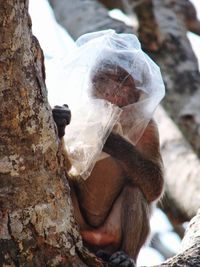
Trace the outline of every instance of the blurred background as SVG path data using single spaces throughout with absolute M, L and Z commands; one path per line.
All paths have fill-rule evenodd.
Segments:
M 38 39 L 45 55 L 46 81 L 49 101 L 51 106 L 65 103 L 66 85 L 65 68 L 67 55 L 75 48 L 74 41 L 84 33 L 113 28 L 118 32 L 135 33 L 141 42 L 144 51 L 160 66 L 166 88 L 166 96 L 155 115 L 159 125 L 162 153 L 165 166 L 166 185 L 165 193 L 154 212 L 151 221 L 152 232 L 147 245 L 141 250 L 138 260 L 138 266 L 153 265 L 159 264 L 169 257 L 177 253 L 186 228 L 189 221 L 196 213 L 200 205 L 200 186 L 199 180 L 200 166 L 199 162 L 200 150 L 200 76 L 199 71 L 200 49 L 200 0 L 166 0 L 162 1 L 106 0 L 92 0 L 88 1 L 76 0 L 71 1 L 65 0 L 49 0 L 30 0 L 30 13 L 33 25 L 33 33 Z

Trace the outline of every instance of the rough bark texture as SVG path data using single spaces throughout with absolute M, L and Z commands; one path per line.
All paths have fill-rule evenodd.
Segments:
M 179 253 L 175 256 L 171 258 L 159 266 L 166 267 L 199 267 L 200 265 L 200 229 L 200 210 L 199 210 L 196 216 L 191 220 L 185 235 L 184 239 L 182 240 L 181 247 Z
M 61 1 L 53 0 L 49 0 L 49 1 L 53 8 L 57 20 L 63 27 L 67 29 L 70 35 L 75 39 L 76 39 L 81 35 L 85 33 L 97 31 L 104 30 L 111 28 L 116 30 L 116 32 L 133 32 L 133 28 L 129 27 L 122 22 L 111 18 L 108 14 L 107 9 L 103 5 L 96 1 L 92 0 L 75 0 L 71 1 L 67 0 L 59 0 Z
M 43 54 L 36 39 L 31 32 L 31 23 L 28 13 L 28 1 L 16 0 L 0 1 L 0 110 L 0 231 L 0 266 L 35 266 L 86 266 L 76 254 L 77 249 L 80 256 L 92 266 L 104 266 L 98 262 L 82 248 L 82 242 L 78 233 L 76 225 L 72 216 L 72 209 L 68 185 L 63 166 L 63 157 L 60 150 L 54 123 L 51 114 L 51 109 L 47 101 L 47 95 L 44 78 Z

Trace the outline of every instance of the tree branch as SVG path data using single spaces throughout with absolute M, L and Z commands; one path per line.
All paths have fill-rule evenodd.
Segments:
M 199 178 L 200 166 L 200 162 L 198 158 L 188 143 L 185 139 L 180 131 L 163 109 L 160 106 L 156 113 L 156 120 L 158 121 L 159 127 L 162 156 L 163 157 L 164 165 L 166 166 L 165 171 L 166 178 L 165 181 L 165 189 L 167 196 L 167 202 L 164 197 L 161 203 L 161 207 L 163 204 L 165 207 L 168 202 L 168 210 L 167 214 L 171 213 L 176 220 L 180 223 L 186 220 L 190 220 L 196 214 L 199 207 L 200 200 L 199 197 L 200 187 Z
M 75 39 L 76 39 L 80 36 L 85 33 L 103 30 L 110 28 L 114 29 L 118 32 L 127 32 L 132 33 L 134 32 L 133 28 L 128 26 L 124 23 L 118 20 L 111 18 L 108 14 L 108 10 L 100 3 L 96 1 L 92 0 L 83 1 L 81 0 L 72 0 L 74 1 L 62 0 L 58 1 L 54 0 L 48 0 L 54 10 L 55 15 L 57 20 L 63 27 L 67 29 L 70 35 Z

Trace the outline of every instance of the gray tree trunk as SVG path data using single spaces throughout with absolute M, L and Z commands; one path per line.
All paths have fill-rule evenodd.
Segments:
M 179 129 L 169 117 L 162 107 L 158 107 L 155 118 L 159 125 L 160 138 L 161 148 L 162 155 L 165 167 L 165 171 L 166 181 L 165 188 L 166 194 L 161 201 L 160 205 L 169 216 L 173 220 L 180 223 L 190 220 L 191 218 L 195 216 L 200 206 L 200 185 L 199 181 L 200 165 L 200 160 L 182 134 Z
M 31 22 L 28 12 L 28 1 L 16 0 L 0 1 L 0 121 L 0 249 L 0 266 L 25 266 L 29 267 L 56 266 L 103 266 L 82 247 L 82 242 L 72 215 L 72 209 L 69 188 L 63 165 L 63 158 L 51 113 L 51 109 L 47 101 L 47 93 L 45 85 L 43 54 L 38 42 L 31 32 Z
M 119 20 L 113 19 L 109 16 L 106 8 L 100 3 L 96 1 L 92 0 L 72 0 L 74 1 L 64 0 L 60 1 L 54 0 L 49 0 L 49 2 L 53 8 L 57 20 L 63 27 L 67 29 L 70 35 L 75 39 L 76 39 L 80 36 L 85 33 L 103 30 L 110 28 L 114 29 L 118 32 L 133 32 L 133 28 L 129 27 Z

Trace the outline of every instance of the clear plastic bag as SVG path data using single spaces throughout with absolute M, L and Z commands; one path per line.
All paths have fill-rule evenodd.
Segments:
M 112 130 L 116 131 L 128 139 L 134 144 L 138 142 L 151 118 L 156 107 L 164 96 L 165 91 L 159 67 L 141 50 L 140 44 L 136 36 L 132 34 L 117 34 L 112 30 L 86 34 L 80 37 L 76 43 L 77 47 L 65 61 L 67 63 L 64 68 L 67 82 L 66 89 L 68 93 L 64 101 L 69 105 L 72 113 L 72 119 L 70 125 L 66 127 L 65 136 L 65 143 L 72 166 L 69 175 L 74 176 L 79 176 L 85 179 L 89 176 L 92 169 L 96 161 L 99 157 L 106 139 L 109 134 Z M 118 89 L 116 93 L 113 85 L 113 90 L 107 90 L 113 82 L 108 75 L 119 77 L 119 80 L 114 81 Z M 135 87 L 136 95 L 132 95 L 131 86 Z M 100 91 L 96 90 L 101 82 Z M 120 74 L 123 79 L 120 81 Z M 103 94 L 107 100 L 103 99 Z

